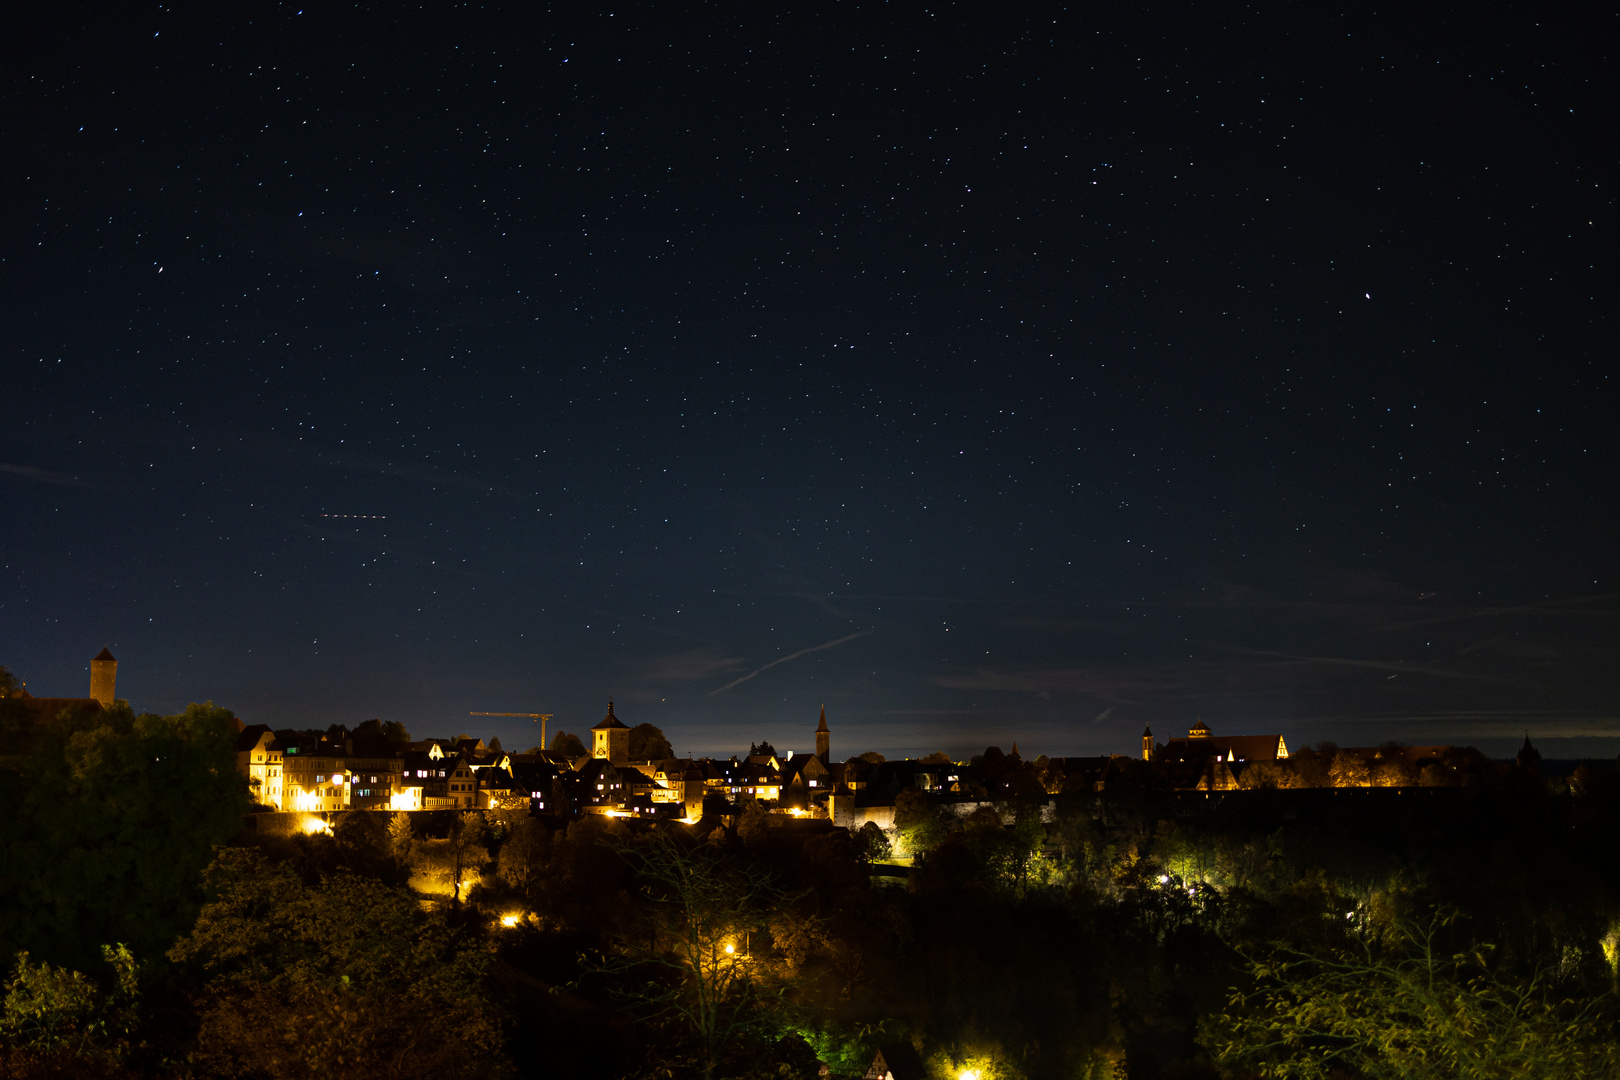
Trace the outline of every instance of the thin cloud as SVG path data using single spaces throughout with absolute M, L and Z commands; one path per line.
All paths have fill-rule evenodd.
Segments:
M 765 671 L 784 663 L 812 653 L 835 647 L 875 632 L 871 629 L 855 633 L 833 641 L 804 649 L 773 661 L 715 690 L 709 692 L 706 696 L 714 696 L 752 679 Z
M 5 463 L 0 463 L 0 473 L 31 482 L 52 485 L 85 488 L 89 488 L 89 484 L 73 476 L 31 466 Z
M 644 676 L 656 682 L 681 681 L 693 681 L 731 674 L 744 665 L 744 660 L 739 657 L 725 655 L 723 650 L 718 647 L 706 647 L 675 654 L 654 658 L 648 665 Z

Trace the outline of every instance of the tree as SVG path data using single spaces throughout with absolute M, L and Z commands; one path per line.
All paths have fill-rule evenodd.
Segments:
M 487 745 L 490 750 L 498 752 L 502 752 L 503 750 L 498 736 L 491 738 Z
M 441 913 L 425 911 L 413 892 L 342 871 L 306 886 L 288 867 L 272 863 L 256 850 L 224 848 L 203 878 L 211 899 L 191 930 L 168 954 L 196 990 L 201 1024 L 197 1042 L 198 1064 L 203 1075 L 246 1078 L 267 1075 L 300 1080 L 337 1075 L 366 1079 L 386 1077 L 459 1078 L 485 1075 L 501 1062 L 499 1023 L 482 994 L 488 954 L 453 928 Z
M 742 811 L 737 826 L 738 836 L 747 848 L 755 848 L 764 844 L 768 838 L 768 830 L 767 815 L 760 803 L 754 798 L 745 796 L 742 800 Z
M 894 826 L 904 841 L 908 853 L 915 857 L 919 857 L 936 846 L 942 836 L 937 814 L 927 795 L 919 789 L 909 787 L 904 789 L 897 795 L 894 805 Z
M 749 756 L 776 756 L 776 751 L 773 745 L 769 741 L 761 740 L 760 742 L 751 744 L 749 752 Z
M 102 958 L 113 973 L 113 989 L 104 993 L 92 978 L 77 971 L 53 967 L 50 963 L 30 964 L 27 951 L 19 953 L 0 1011 L 0 1035 L 10 1044 L 48 1051 L 61 1050 L 80 1057 L 118 1056 L 135 1023 L 138 995 L 134 959 L 127 949 L 121 946 L 102 946 Z
M 618 850 L 635 871 L 648 905 L 646 929 L 623 938 L 618 952 L 598 962 L 597 972 L 623 977 L 620 994 L 640 1008 L 649 1020 L 667 1022 L 693 1040 L 697 1069 L 707 1079 L 777 1029 L 782 998 L 792 984 L 752 954 L 749 933 L 763 927 L 767 913 L 785 900 L 766 871 L 756 866 L 727 863 L 724 849 L 711 844 L 688 844 L 668 831 L 659 831 L 637 846 L 621 845 Z
M 238 831 L 248 804 L 246 780 L 236 771 L 232 714 L 211 704 L 193 705 L 177 716 L 134 715 L 124 702 L 102 711 L 64 714 L 35 732 L 0 769 L 0 815 L 7 823 L 0 850 L 0 956 L 23 951 L 76 970 L 86 970 L 100 961 L 99 942 L 123 941 L 136 956 L 161 954 L 196 916 L 195 886 L 214 849 Z
M 1369 1080 L 1485 1080 L 1507 1076 L 1554 1080 L 1620 1076 L 1620 1047 L 1609 1036 L 1614 1020 L 1613 994 L 1579 1003 L 1567 999 L 1543 971 L 1518 979 L 1488 962 L 1485 950 L 1447 956 L 1439 941 L 1444 919 L 1425 924 L 1399 923 L 1383 949 L 1371 943 L 1313 954 L 1277 945 L 1268 956 L 1248 959 L 1254 990 L 1233 990 L 1226 1013 L 1207 1017 L 1200 1025 L 1200 1039 L 1219 1064 L 1238 1073 L 1290 1080 L 1323 1080 L 1349 1074 Z
M 891 848 L 889 840 L 883 829 L 874 822 L 867 820 L 856 833 L 854 838 L 857 857 L 864 862 L 880 862 L 890 858 Z
M 18 679 L 4 666 L 0 664 L 0 699 L 9 698 L 15 695 L 19 689 Z
M 1333 787 L 1337 788 L 1369 786 L 1372 781 L 1367 761 L 1358 755 L 1347 751 L 1339 750 L 1333 757 L 1330 772 Z
M 487 824 L 482 811 L 465 811 L 452 814 L 448 838 L 449 870 L 452 876 L 453 894 L 453 903 L 459 905 L 462 898 L 463 878 L 467 871 L 480 868 L 488 859 L 488 853 L 484 846 Z
M 547 863 L 551 855 L 551 839 L 549 831 L 538 821 L 524 811 L 501 811 L 505 835 L 498 854 L 498 872 L 501 879 L 518 894 L 533 903 L 545 874 Z
M 649 723 L 641 723 L 630 729 L 628 740 L 628 753 L 630 759 L 639 761 L 668 759 L 674 756 L 671 746 L 661 729 Z
M 883 763 L 886 759 L 883 755 L 875 751 L 868 751 L 859 755 L 857 760 L 872 764 Z
M 396 861 L 408 865 L 414 843 L 414 831 L 408 812 L 396 812 L 390 818 L 388 830 L 390 851 Z
M 587 752 L 579 736 L 559 730 L 551 742 L 550 753 L 554 755 L 572 758 L 584 756 Z

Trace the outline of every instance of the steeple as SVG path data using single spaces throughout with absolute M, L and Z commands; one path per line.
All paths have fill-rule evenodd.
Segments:
M 821 707 L 819 724 L 815 732 L 816 746 L 816 756 L 825 765 L 829 763 L 830 743 L 830 732 L 827 726 L 824 703 Z
M 1516 757 L 1516 763 L 1520 769 L 1534 773 L 1539 773 L 1541 762 L 1541 754 L 1533 747 L 1526 731 L 1525 740 Z

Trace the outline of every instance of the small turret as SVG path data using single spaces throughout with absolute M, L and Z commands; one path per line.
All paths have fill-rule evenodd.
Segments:
M 1153 755 L 1154 743 L 1153 735 L 1149 726 L 1145 726 L 1142 738 L 1142 760 L 1147 761 L 1151 761 Z
M 103 708 L 110 708 L 115 700 L 115 690 L 117 661 L 106 647 L 91 661 L 91 676 L 90 697 L 100 702 Z
M 824 706 L 822 704 L 819 723 L 815 732 L 816 746 L 816 757 L 820 759 L 823 765 L 828 764 L 830 752 L 830 732 L 827 726 Z
M 1190 730 L 1188 735 L 1189 739 L 1209 738 L 1211 734 L 1210 730 L 1200 718 Z

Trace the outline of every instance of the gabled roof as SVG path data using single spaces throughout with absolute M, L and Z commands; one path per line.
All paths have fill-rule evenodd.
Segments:
M 592 780 L 605 775 L 617 776 L 618 770 L 607 758 L 590 758 L 576 770 L 575 775 L 580 779 L 586 781 Z
M 920 1080 L 927 1080 L 928 1074 L 916 1049 L 908 1042 L 881 1045 L 865 1075 L 866 1080 Z
M 559 776 L 559 770 L 548 761 L 531 761 L 514 761 L 511 767 L 511 775 L 532 786 L 541 785 L 548 785 Z
M 628 725 L 623 724 L 614 714 L 613 702 L 609 700 L 607 714 L 603 720 L 592 727 L 592 731 L 602 730 L 627 729 Z
M 270 735 L 270 740 L 266 749 L 280 750 L 280 745 L 270 728 L 262 723 L 245 727 L 237 734 L 235 748 L 237 752 L 250 752 L 258 747 L 263 736 Z
M 513 776 L 505 771 L 491 767 L 481 770 L 478 776 L 480 787 L 486 790 L 514 790 L 519 789 L 519 785 Z
M 1286 756 L 1286 746 L 1280 733 L 1271 735 L 1211 736 L 1167 740 L 1162 750 L 1155 756 L 1155 760 L 1201 760 L 1208 756 L 1218 756 L 1233 761 L 1273 761 Z
M 782 765 L 781 778 L 785 783 L 806 775 L 814 779 L 830 774 L 826 765 L 813 755 L 795 753 Z

